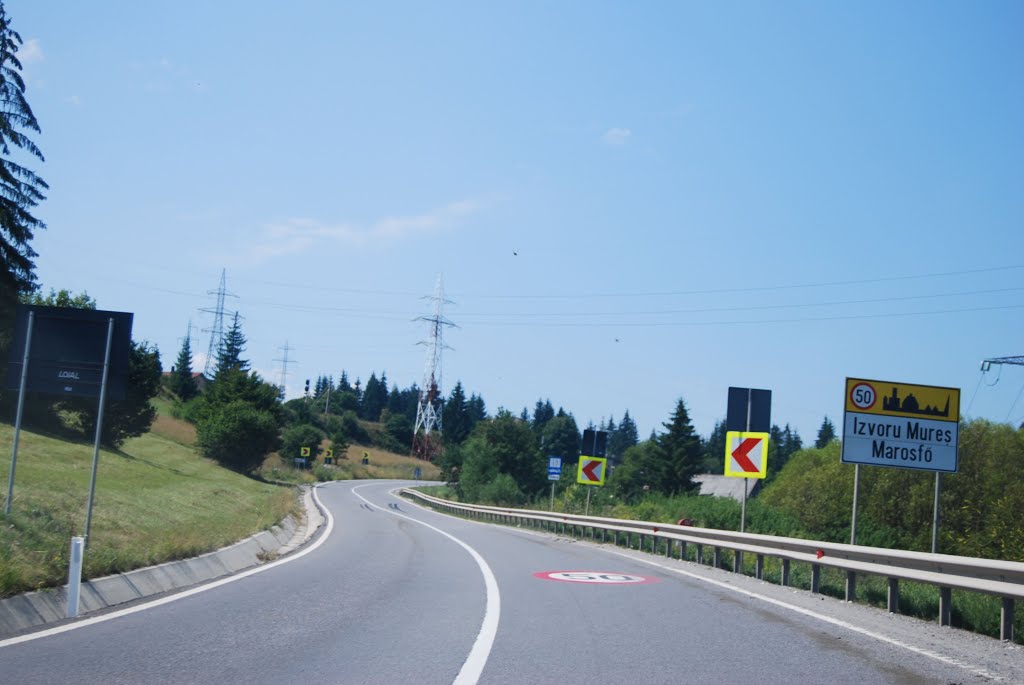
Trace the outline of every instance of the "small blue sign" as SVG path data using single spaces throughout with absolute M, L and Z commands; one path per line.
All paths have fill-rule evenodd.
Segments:
M 548 480 L 556 481 L 560 479 L 562 466 L 562 458 L 555 456 L 549 456 L 548 471 Z

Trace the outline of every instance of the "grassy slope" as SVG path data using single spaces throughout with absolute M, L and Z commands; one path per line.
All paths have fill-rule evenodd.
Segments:
M 190 446 L 195 437 L 191 427 L 162 415 L 149 434 L 129 441 L 118 451 L 101 450 L 90 544 L 85 561 L 85 576 L 93 577 L 193 555 L 228 544 L 274 524 L 296 507 L 292 489 L 265 484 L 239 475 L 198 457 Z M 69 539 L 84 532 L 92 454 L 92 444 L 65 442 L 23 430 L 20 440 L 12 515 L 0 518 L 0 597 L 65 582 Z M 0 424 L 0 443 L 5 449 L 0 458 L 0 482 L 6 492 L 14 428 Z

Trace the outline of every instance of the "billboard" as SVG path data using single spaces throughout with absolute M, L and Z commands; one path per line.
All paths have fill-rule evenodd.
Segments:
M 7 379 L 7 388 L 17 389 L 20 384 L 25 348 L 29 338 L 29 312 L 33 314 L 26 390 L 56 395 L 99 397 L 102 380 L 109 322 L 114 322 L 108 378 L 107 397 L 111 400 L 124 399 L 131 345 L 132 313 L 30 305 L 19 305 L 16 314 L 14 339 L 10 349 Z

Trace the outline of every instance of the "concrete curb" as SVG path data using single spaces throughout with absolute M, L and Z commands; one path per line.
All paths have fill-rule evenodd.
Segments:
M 263 531 L 230 546 L 189 559 L 176 561 L 83 582 L 81 588 L 79 616 L 116 605 L 205 582 L 241 571 L 285 555 L 304 545 L 324 522 L 323 514 L 315 504 L 310 486 L 301 486 L 304 517 L 298 522 L 290 515 L 267 531 Z M 57 588 L 50 588 L 0 600 L 0 637 L 10 636 L 28 629 L 66 619 L 67 608 L 67 585 Z

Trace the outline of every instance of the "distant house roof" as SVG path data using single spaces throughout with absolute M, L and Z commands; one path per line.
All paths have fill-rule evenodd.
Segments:
M 753 480 L 752 484 L 747 484 L 747 498 L 751 497 L 761 483 L 760 479 L 750 479 L 727 477 L 723 475 L 703 474 L 694 477 L 694 481 L 700 485 L 699 495 L 705 495 L 731 498 L 742 502 L 745 480 Z
M 196 384 L 197 388 L 203 390 L 209 381 L 202 372 L 193 372 L 191 375 Z M 169 378 L 173 372 L 173 366 L 171 371 L 162 373 L 163 378 Z

